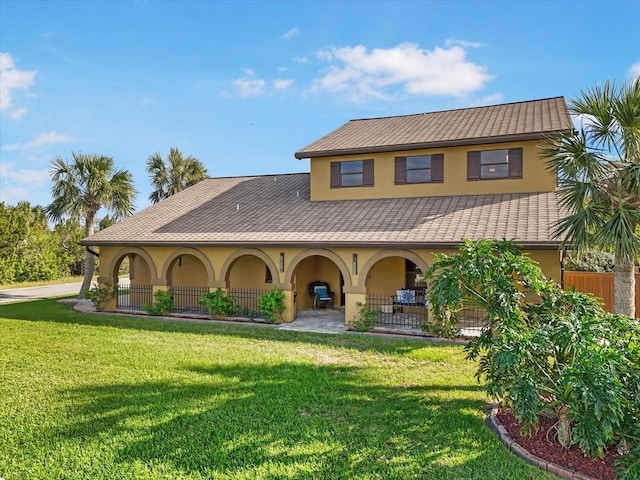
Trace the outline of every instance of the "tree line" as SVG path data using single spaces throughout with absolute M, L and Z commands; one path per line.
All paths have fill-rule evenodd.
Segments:
M 0 284 L 9 284 L 18 282 L 54 280 L 67 275 L 84 275 L 81 293 L 89 290 L 97 259 L 79 244 L 80 240 L 133 213 L 136 191 L 133 185 L 133 178 L 129 170 L 116 168 L 112 158 L 100 155 L 90 155 L 72 152 L 70 161 L 57 156 L 51 165 L 52 191 L 53 202 L 45 207 L 32 205 L 28 202 L 19 202 L 15 207 L 0 202 Z M 165 161 L 157 152 L 147 159 L 146 168 L 153 190 L 148 199 L 156 203 L 202 180 L 207 177 L 207 169 L 197 158 L 190 156 L 184 157 L 178 148 L 171 148 Z M 103 211 L 107 213 L 106 217 L 98 218 L 98 213 Z M 53 222 L 53 228 L 49 225 L 49 220 Z

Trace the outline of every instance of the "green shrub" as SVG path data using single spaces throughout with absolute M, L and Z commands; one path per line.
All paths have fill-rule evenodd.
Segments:
M 114 298 L 116 294 L 117 287 L 115 284 L 111 284 L 107 283 L 102 286 L 95 284 L 86 292 L 86 298 L 90 300 L 93 304 L 97 311 L 103 311 L 105 302 L 109 299 Z
M 161 316 L 166 314 L 172 311 L 174 307 L 174 300 L 173 296 L 170 292 L 162 290 L 158 290 L 153 294 L 154 299 L 153 304 L 147 304 L 143 305 L 143 309 L 150 315 L 155 316 Z
M 640 324 L 628 317 L 605 313 L 596 299 L 583 293 L 563 291 L 553 282 L 545 278 L 540 269 L 513 242 L 481 240 L 476 242 L 465 240 L 457 253 L 451 256 L 439 255 L 427 274 L 431 281 L 430 299 L 434 316 L 442 321 L 454 319 L 466 301 L 486 310 L 487 329 L 466 347 L 467 358 L 478 361 L 477 378 L 485 378 L 485 388 L 491 397 L 503 399 L 527 430 L 535 428 L 542 413 L 554 412 L 557 417 L 557 440 L 564 448 L 576 443 L 586 455 L 601 456 L 605 447 L 621 441 L 633 452 L 621 464 L 621 469 L 627 472 L 637 469 L 638 447 L 640 440 Z M 539 302 L 527 303 L 524 298 L 531 293 L 538 295 Z
M 206 292 L 201 296 L 200 303 L 205 306 L 212 317 L 215 316 L 225 317 L 235 312 L 236 310 L 234 297 L 228 296 L 219 288 L 213 292 Z
M 367 303 L 356 302 L 356 306 L 360 309 L 357 314 L 349 323 L 350 329 L 361 332 L 371 331 L 377 322 L 379 313 L 375 310 L 371 309 Z
M 612 252 L 592 251 L 582 253 L 570 252 L 567 256 L 565 265 L 567 270 L 577 271 L 600 272 L 614 272 L 614 255 Z
M 269 322 L 274 323 L 279 320 L 282 321 L 282 313 L 285 309 L 284 301 L 285 295 L 280 289 L 274 286 L 271 291 L 263 294 L 258 298 L 259 302 L 258 311 L 266 317 Z

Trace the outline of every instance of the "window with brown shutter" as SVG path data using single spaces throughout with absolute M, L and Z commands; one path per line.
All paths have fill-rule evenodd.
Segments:
M 523 161 L 522 148 L 516 148 L 514 149 L 502 149 L 478 151 L 471 151 L 467 153 L 467 181 L 480 180 L 515 178 L 522 178 L 523 174 Z
M 523 152 L 522 148 L 515 148 L 513 149 L 509 149 L 509 155 L 508 159 L 509 167 L 509 178 L 523 178 Z
M 467 180 L 469 181 L 480 180 L 480 167 L 481 151 L 471 151 L 467 153 Z
M 406 184 L 429 183 L 442 183 L 444 175 L 444 163 L 443 165 L 444 154 L 435 154 L 431 155 L 422 155 L 399 157 L 395 157 L 395 185 Z
M 330 171 L 330 182 L 331 188 L 357 187 L 362 186 L 374 186 L 374 166 L 373 159 L 366 160 L 336 162 L 331 162 Z

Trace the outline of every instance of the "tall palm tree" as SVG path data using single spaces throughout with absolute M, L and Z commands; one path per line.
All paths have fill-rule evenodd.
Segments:
M 556 235 L 565 235 L 567 244 L 578 250 L 584 250 L 588 247 L 614 251 L 614 312 L 634 317 L 635 291 L 634 264 L 640 256 L 640 238 L 637 233 L 637 228 L 640 224 L 640 79 L 635 79 L 619 87 L 612 81 L 581 92 L 581 97 L 569 103 L 569 111 L 583 121 L 581 127 L 575 132 L 560 135 L 553 138 L 543 152 L 548 160 L 548 167 L 558 175 L 558 195 L 561 203 L 570 213 L 556 224 Z
M 159 153 L 155 153 L 148 158 L 146 164 L 146 170 L 149 175 L 151 183 L 155 190 L 149 196 L 149 200 L 156 203 L 197 183 L 203 180 L 207 177 L 207 169 L 199 160 L 191 156 L 184 157 L 178 148 L 171 148 L 165 163 Z
M 48 216 L 56 222 L 69 218 L 84 222 L 86 236 L 91 236 L 95 230 L 96 216 L 101 207 L 112 213 L 114 219 L 121 219 L 133 213 L 135 193 L 131 173 L 124 169 L 116 169 L 112 158 L 98 155 L 88 155 L 72 152 L 72 161 L 68 162 L 57 156 L 51 167 L 51 175 L 53 183 L 51 191 L 53 201 L 46 209 Z M 80 298 L 84 298 L 86 292 L 90 287 L 95 265 L 94 256 L 87 250 L 85 256 L 85 267 L 84 278 L 80 292 Z

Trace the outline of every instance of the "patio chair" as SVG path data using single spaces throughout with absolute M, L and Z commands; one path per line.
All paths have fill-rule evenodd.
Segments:
M 334 292 L 329 291 L 329 284 L 325 282 L 316 281 L 309 284 L 309 291 L 313 298 L 313 309 L 320 308 L 333 307 L 334 301 Z

